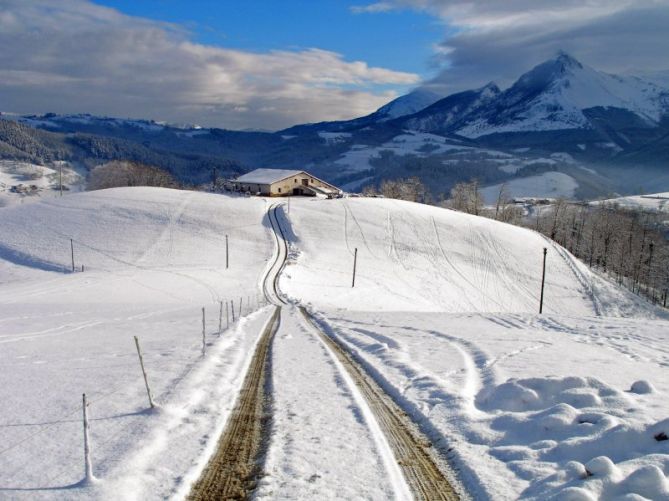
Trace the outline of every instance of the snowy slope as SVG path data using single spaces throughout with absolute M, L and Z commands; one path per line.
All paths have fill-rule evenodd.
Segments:
M 534 312 L 538 310 L 542 248 L 551 247 L 547 271 L 547 311 L 553 313 L 591 315 L 601 312 L 618 315 L 645 310 L 628 294 L 601 280 L 573 257 L 549 244 L 541 235 L 526 229 L 435 207 L 394 200 L 360 198 L 317 202 L 306 200 L 292 200 L 290 219 L 296 239 L 297 264 L 286 269 L 282 285 L 289 296 L 308 299 L 315 307 L 391 311 L 504 312 Z M 356 289 L 350 289 L 354 248 L 358 248 L 358 272 Z
M 665 212 L 669 211 L 669 192 L 663 192 L 644 195 L 621 197 L 592 202 L 593 206 L 601 203 L 614 204 L 626 208 L 643 210 L 648 211 L 656 211 Z
M 378 109 L 374 114 L 379 116 L 379 121 L 384 121 L 404 116 L 413 114 L 429 106 L 440 99 L 441 96 L 426 89 L 419 88 L 405 95 L 399 97 Z
M 579 184 L 569 175 L 559 172 L 546 172 L 538 175 L 514 179 L 505 183 L 507 193 L 513 197 L 557 198 L 561 198 L 572 199 Z M 481 190 L 481 194 L 486 204 L 494 205 L 496 203 L 502 183 L 486 187 Z
M 479 89 L 457 93 L 440 100 L 428 107 L 406 118 L 401 122 L 403 127 L 412 130 L 433 132 L 446 131 L 456 129 L 470 116 L 481 112 L 498 97 L 501 91 L 494 82 L 492 82 Z
M 85 180 L 84 175 L 67 162 L 56 162 L 52 165 L 45 166 L 10 160 L 0 160 L 0 207 L 2 207 L 53 197 L 60 196 L 59 171 L 62 167 L 64 193 L 68 193 L 82 191 L 85 187 Z
M 290 260 L 278 284 L 287 297 L 310 307 L 328 333 L 345 343 L 457 468 L 461 481 L 475 499 L 610 499 L 630 493 L 658 500 L 668 496 L 669 442 L 653 438 L 668 432 L 667 376 L 669 324 L 657 310 L 595 275 L 565 251 L 532 231 L 435 207 L 383 199 L 318 200 L 295 197 L 279 216 L 290 242 Z M 0 499 L 183 499 L 206 461 L 227 418 L 269 310 L 255 311 L 259 280 L 272 253 L 273 238 L 266 220 L 266 200 L 149 188 L 129 188 L 87 193 L 2 209 L 0 232 L 0 364 L 0 397 L 4 405 L 0 433 Z M 390 498 L 397 490 L 381 443 L 359 415 L 361 407 L 328 353 L 292 312 L 284 316 L 272 353 L 273 425 L 258 498 Z M 94 467 L 100 483 L 82 489 L 80 401 L 82 392 L 89 394 Z M 245 318 L 218 335 L 218 301 L 243 297 Z M 159 411 L 149 412 L 131 336 L 139 335 Z M 545 314 L 537 315 L 542 247 L 548 247 Z M 201 307 L 206 306 L 207 356 L 201 357 Z M 75 265 L 87 271 L 70 273 L 70 237 L 74 239 Z M 356 286 L 350 287 L 354 248 L 358 249 Z M 224 236 L 230 240 L 230 269 L 225 269 Z
M 649 499 L 666 499 L 669 494 L 669 442 L 661 438 L 669 432 L 669 406 L 666 402 L 669 325 L 666 315 L 595 275 L 565 251 L 531 231 L 441 209 L 392 200 L 352 199 L 340 201 L 294 201 L 286 224 L 292 244 L 292 259 L 280 283 L 287 296 L 308 305 L 318 316 L 324 329 L 343 343 L 430 437 L 434 445 L 451 460 L 473 499 L 610 499 L 630 494 Z M 537 315 L 541 248 L 548 247 L 546 302 L 543 315 Z M 356 288 L 351 287 L 354 248 L 358 249 Z
M 265 223 L 265 202 L 257 199 L 242 200 L 215 195 L 153 188 L 125 188 L 78 194 L 2 209 L 0 224 L 0 390 L 3 406 L 0 439 L 0 499 L 58 498 L 148 499 L 183 495 L 208 456 L 232 406 L 268 311 L 263 310 L 227 328 L 226 314 L 222 319 L 223 333 L 218 337 L 219 301 L 234 300 L 236 319 L 241 297 L 243 315 L 257 308 L 258 280 L 272 251 L 272 236 Z M 83 478 L 81 432 L 81 394 L 85 392 L 92 403 L 90 409 L 94 474 L 103 480 L 92 488 L 73 488 Z M 132 335 L 139 336 L 153 393 L 161 409 L 150 413 Z M 202 358 L 201 307 L 206 307 L 207 356 Z M 85 272 L 70 273 L 70 238 L 74 239 L 75 267 L 85 266 Z M 230 268 L 225 269 L 225 234 L 230 242 Z

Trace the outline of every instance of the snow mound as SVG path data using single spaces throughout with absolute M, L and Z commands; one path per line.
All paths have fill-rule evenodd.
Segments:
M 641 394 L 646 394 L 655 392 L 653 385 L 648 381 L 644 380 L 640 380 L 633 383 L 630 390 L 632 393 Z
M 570 408 L 583 408 L 601 405 L 603 399 L 614 397 L 622 398 L 623 394 L 593 378 L 571 377 L 563 378 L 533 378 L 518 380 L 512 379 L 494 388 L 490 391 L 479 395 L 478 400 L 480 407 L 486 410 L 491 410 L 495 409 L 518 412 L 541 409 L 555 405 L 565 405 Z
M 477 405 L 483 410 L 496 416 L 491 423 L 491 428 L 499 433 L 489 449 L 492 456 L 503 462 L 519 476 L 530 479 L 540 477 L 548 464 L 565 465 L 559 472 L 531 485 L 523 494 L 530 499 L 540 499 L 548 493 L 555 495 L 555 499 L 609 499 L 613 496 L 636 495 L 646 499 L 662 499 L 669 493 L 667 480 L 664 473 L 669 462 L 669 419 L 653 423 L 640 422 L 636 415 L 635 402 L 624 392 L 610 386 L 595 378 L 569 377 L 548 377 L 511 380 L 481 392 L 477 397 Z

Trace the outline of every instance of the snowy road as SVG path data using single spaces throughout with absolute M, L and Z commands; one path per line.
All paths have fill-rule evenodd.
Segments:
M 283 227 L 289 222 L 276 203 L 268 209 L 268 217 L 276 237 L 275 258 L 262 282 L 266 297 L 282 309 L 281 322 L 273 342 L 271 365 L 272 428 L 264 468 L 264 478 L 255 494 L 256 498 L 337 498 L 450 500 L 458 497 L 448 481 L 425 449 L 426 442 L 404 417 L 403 413 L 365 373 L 311 320 L 307 311 L 288 304 L 281 295 L 277 284 L 288 257 L 288 241 Z

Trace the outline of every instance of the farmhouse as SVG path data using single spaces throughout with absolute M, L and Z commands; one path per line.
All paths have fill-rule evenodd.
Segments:
M 266 169 L 257 169 L 243 175 L 234 181 L 234 190 L 267 196 L 280 196 L 299 195 L 308 196 L 325 195 L 332 198 L 342 192 L 336 187 L 323 181 L 304 171 L 294 170 Z

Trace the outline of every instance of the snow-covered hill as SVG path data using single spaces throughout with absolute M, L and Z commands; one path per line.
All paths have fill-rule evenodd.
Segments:
M 593 206 L 601 203 L 612 204 L 625 208 L 646 211 L 650 211 L 669 212 L 669 192 L 665 192 L 661 193 L 657 193 L 635 196 L 621 197 L 592 202 Z
M 562 249 L 529 230 L 434 207 L 383 199 L 293 199 L 278 215 L 290 243 L 289 260 L 278 285 L 287 296 L 311 308 L 328 333 L 342 341 L 428 435 L 434 447 L 457 467 L 462 482 L 475 499 L 545 499 L 553 495 L 593 499 L 633 493 L 654 499 L 667 493 L 668 442 L 652 438 L 667 432 L 667 339 L 669 327 L 661 312 L 596 275 Z M 183 498 L 217 443 L 270 309 L 255 310 L 262 276 L 275 246 L 266 211 L 269 200 L 150 188 L 125 188 L 78 194 L 0 210 L 0 356 L 0 399 L 3 403 L 3 424 L 0 429 L 0 497 L 15 499 L 144 499 Z M 274 485 L 289 498 L 307 492 L 312 497 L 392 496 L 394 487 L 368 436 L 351 441 L 352 430 L 368 431 L 354 400 L 343 388 L 336 367 L 294 315 L 286 314 L 286 330 L 277 341 L 271 364 L 277 419 L 268 438 L 269 458 L 259 494 L 271 498 Z M 89 395 L 94 469 L 98 484 L 82 486 L 80 404 L 83 391 Z M 132 336 L 139 336 L 158 411 L 149 412 Z M 549 248 L 544 316 L 537 315 L 542 248 Z M 229 327 L 217 301 L 243 301 L 243 319 Z M 350 287 L 354 248 L 359 249 L 356 288 Z M 202 355 L 202 306 L 206 308 L 206 355 Z M 345 433 L 326 432 L 338 423 L 352 423 Z M 230 267 L 225 267 L 225 234 L 230 238 Z M 340 464 L 341 457 L 355 457 L 355 468 Z M 75 273 L 71 272 L 70 237 L 74 245 Z
M 60 178 L 62 170 L 63 189 L 65 193 L 82 191 L 85 187 L 85 177 L 81 169 L 76 169 L 72 164 L 62 161 L 46 166 L 11 160 L 0 160 L 0 208 L 16 204 L 39 200 L 43 198 L 50 198 L 60 195 Z

